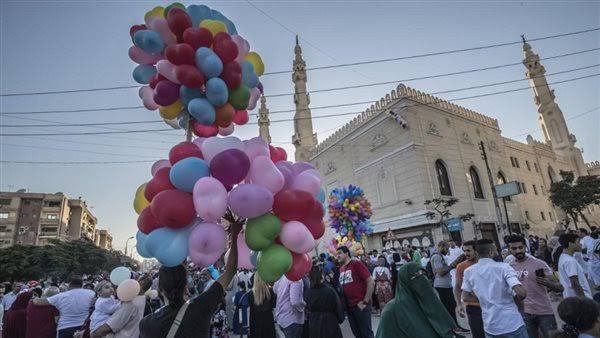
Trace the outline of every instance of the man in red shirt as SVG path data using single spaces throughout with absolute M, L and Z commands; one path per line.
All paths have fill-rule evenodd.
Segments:
M 349 249 L 345 246 L 341 246 L 337 251 L 337 259 L 341 265 L 339 281 L 342 288 L 347 309 L 348 320 L 352 331 L 356 338 L 373 338 L 374 334 L 372 330 L 371 314 L 372 312 L 370 303 L 374 288 L 374 281 L 365 265 L 359 261 L 352 259 Z

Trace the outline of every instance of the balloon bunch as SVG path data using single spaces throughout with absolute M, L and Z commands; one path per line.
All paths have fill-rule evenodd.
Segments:
M 203 5 L 191 5 L 187 7 L 179 3 L 173 3 L 165 8 L 158 6 L 146 13 L 144 24 L 131 26 L 130 33 L 134 45 L 129 49 L 129 57 L 139 65 L 133 71 L 134 80 L 143 85 L 138 92 L 145 107 L 150 110 L 158 109 L 164 121 L 175 129 L 186 128 L 189 124 L 196 135 L 202 137 L 214 136 L 218 134 L 225 136 L 233 133 L 234 124 L 242 125 L 248 122 L 248 110 L 255 109 L 257 101 L 263 90 L 259 78 L 264 72 L 264 65 L 259 54 L 250 51 L 249 43 L 237 33 L 235 25 L 220 12 Z
M 121 266 L 113 269 L 110 274 L 110 279 L 111 283 L 117 286 L 116 292 L 119 299 L 126 302 L 131 301 L 139 294 L 140 290 L 140 286 L 137 280 L 132 279 L 132 273 L 130 269 L 126 267 Z
M 373 230 L 373 226 L 369 219 L 372 215 L 370 202 L 365 197 L 362 189 L 352 184 L 347 187 L 335 188 L 329 196 L 329 215 L 332 228 L 343 237 L 347 236 L 351 239 L 355 238 L 360 241 L 363 235 L 367 235 L 371 234 Z
M 364 255 L 364 247 L 363 243 L 352 238 L 349 238 L 346 236 L 343 237 L 338 235 L 330 240 L 332 241 L 323 243 L 323 246 L 328 249 L 329 253 L 334 256 L 336 255 L 337 251 L 340 246 L 346 246 L 354 256 Z
M 259 137 L 243 141 L 235 137 L 196 138 L 193 142 L 182 142 L 171 149 L 168 160 L 157 161 L 151 168 L 152 179 L 138 188 L 134 202 L 134 208 L 139 214 L 138 222 L 137 245 L 138 252 L 144 257 L 154 257 L 165 266 L 179 265 L 188 256 L 197 266 L 207 266 L 214 263 L 225 252 L 227 244 L 226 235 L 220 220 L 228 210 L 247 220 L 243 233 L 237 238 L 239 267 L 246 268 L 256 267 L 259 274 L 267 282 L 278 280 L 285 273 L 288 278 L 298 281 L 310 268 L 310 258 L 306 254 L 314 248 L 317 240 L 324 234 L 324 207 L 317 197 L 321 189 L 322 180 L 319 173 L 311 164 L 302 162 L 292 164 L 283 149 L 270 146 Z

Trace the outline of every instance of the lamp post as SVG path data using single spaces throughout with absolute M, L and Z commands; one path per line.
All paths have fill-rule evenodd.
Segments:
M 128 249 L 128 244 L 129 240 L 133 239 L 135 237 L 131 236 L 126 240 L 125 251 L 125 256 L 127 256 L 127 251 L 128 253 L 127 247 Z

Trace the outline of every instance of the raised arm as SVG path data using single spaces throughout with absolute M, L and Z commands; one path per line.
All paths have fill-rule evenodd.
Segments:
M 229 222 L 230 246 L 230 250 L 226 264 L 224 273 L 216 281 L 223 287 L 224 291 L 229 285 L 236 273 L 237 269 L 237 260 L 238 256 L 237 247 L 237 237 L 241 230 L 245 220 L 240 218 L 236 218 L 231 211 L 232 210 L 227 210 L 227 214 L 223 217 Z

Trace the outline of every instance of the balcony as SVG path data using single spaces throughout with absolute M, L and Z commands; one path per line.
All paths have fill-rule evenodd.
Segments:
M 59 223 L 59 219 L 57 217 L 56 219 L 40 218 L 40 223 L 43 224 L 57 224 Z
M 54 238 L 58 237 L 58 232 L 56 231 L 43 231 L 45 232 L 40 232 L 38 236 L 40 238 Z

